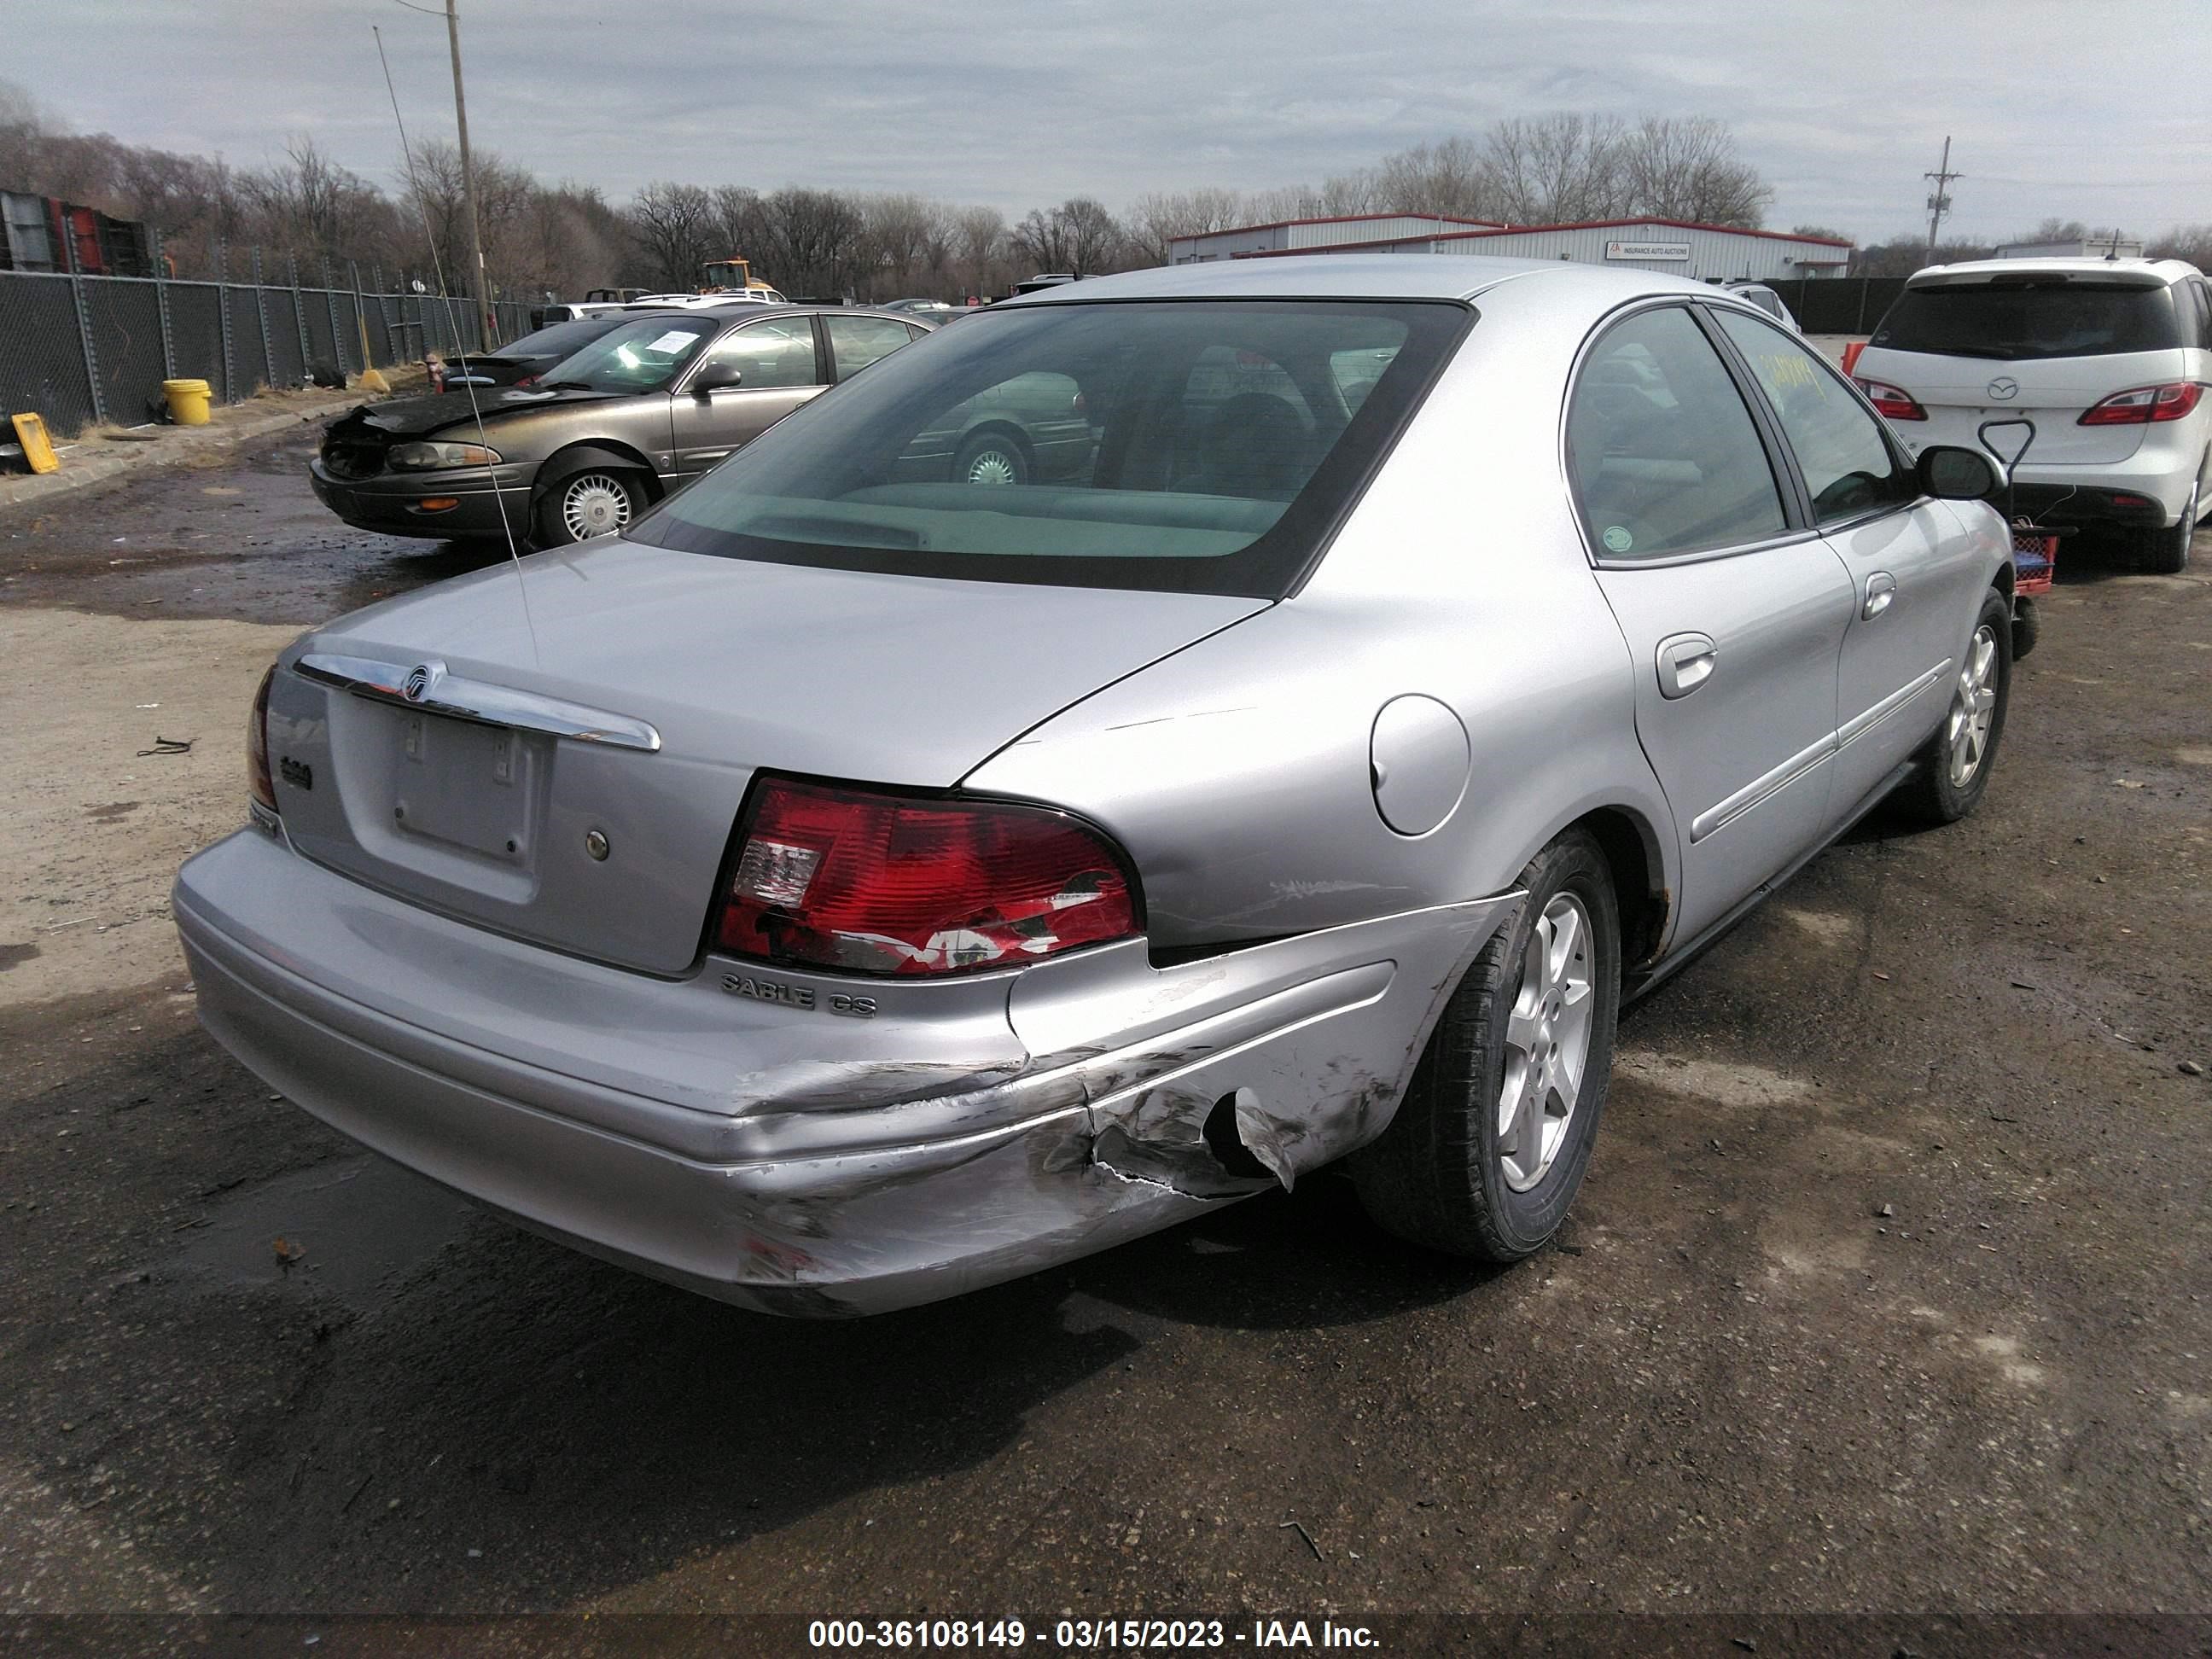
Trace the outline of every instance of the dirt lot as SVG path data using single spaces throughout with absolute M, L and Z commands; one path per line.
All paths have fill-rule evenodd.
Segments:
M 2140 577 L 2076 549 L 2016 693 L 1991 795 L 1977 818 L 1937 834 L 1867 826 L 1623 1022 L 1622 1068 L 1586 1190 L 1558 1250 L 1504 1273 L 1425 1260 L 1378 1237 L 1330 1177 L 1073 1267 L 946 1305 L 848 1326 L 779 1324 L 696 1299 L 526 1237 L 362 1155 L 260 1086 L 199 1032 L 163 901 L 176 862 L 242 817 L 240 727 L 254 678 L 288 633 L 343 607 L 468 566 L 453 551 L 343 532 L 307 495 L 297 447 L 0 520 L 0 771 L 11 831 L 0 918 L 0 1148 L 9 1170 L 0 1220 L 0 1613 L 793 1613 L 1024 1616 L 1224 1613 L 1725 1613 L 1675 1631 L 1698 1651 L 1738 1652 L 1782 1613 L 1902 1613 L 1848 1651 L 2006 1651 L 2014 1638 L 1936 1614 L 2166 1612 L 2112 1650 L 2198 1652 L 2212 1630 L 2212 535 L 2189 578 Z M 2038 1627 L 2030 1645 L 2112 1644 L 2089 1626 Z M 129 1626 L 100 1645 L 161 1644 L 178 1627 Z M 284 1651 L 325 1626 L 284 1626 Z

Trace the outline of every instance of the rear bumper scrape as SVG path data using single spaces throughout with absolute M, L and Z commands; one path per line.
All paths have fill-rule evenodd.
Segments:
M 363 988 L 425 968 L 353 963 L 346 996 L 319 982 L 324 964 L 256 925 L 233 926 L 212 860 L 180 877 L 174 907 L 210 1030 L 271 1085 L 346 1135 L 533 1229 L 592 1254 L 764 1312 L 816 1316 L 862 1314 L 934 1300 L 1089 1254 L 1266 1188 L 1361 1145 L 1384 1127 L 1444 993 L 1516 895 L 1401 915 L 1156 971 L 1137 943 L 1036 965 L 1013 978 L 997 1026 L 1009 1052 L 958 1072 L 934 1060 L 904 1067 L 881 1059 L 814 1063 L 802 1103 L 744 1091 L 744 1115 L 707 1112 L 588 1079 L 583 1060 L 549 1066 L 538 1028 L 531 1060 L 453 1036 L 371 1006 Z M 310 885 L 335 883 L 349 908 L 410 908 L 307 866 Z M 453 937 L 443 969 L 469 974 L 475 929 L 431 918 Z M 540 975 L 573 972 L 581 1007 L 606 969 L 546 956 Z M 1247 1158 L 1208 1140 L 1206 1124 L 1223 1101 Z M 752 1084 L 747 1031 L 732 1030 L 728 1073 Z M 845 1030 L 818 1020 L 804 1030 L 817 1050 Z M 653 986 L 675 1010 L 696 985 Z M 259 836 L 258 854 L 304 864 Z M 379 935 L 356 914 L 353 942 Z M 880 1054 L 895 1031 L 866 1033 Z

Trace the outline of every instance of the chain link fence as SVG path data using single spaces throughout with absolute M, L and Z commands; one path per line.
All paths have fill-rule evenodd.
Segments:
M 364 288 L 337 285 L 337 272 L 319 287 L 0 271 L 0 434 L 9 415 L 34 411 L 56 436 L 70 436 L 100 421 L 127 426 L 164 418 L 163 380 L 204 379 L 217 403 L 240 403 L 263 389 L 285 389 L 306 384 L 318 366 L 349 375 L 420 360 L 425 354 L 482 348 L 473 302 L 412 293 L 380 293 L 380 279 Z M 528 307 L 519 301 L 495 305 L 497 340 L 510 340 L 529 331 Z

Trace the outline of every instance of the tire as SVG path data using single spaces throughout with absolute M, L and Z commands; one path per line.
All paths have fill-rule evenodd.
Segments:
M 536 542 L 541 548 L 571 544 L 594 536 L 620 531 L 635 518 L 645 504 L 643 490 L 634 475 L 623 471 L 593 465 L 559 479 L 540 495 L 536 518 Z
M 2186 569 L 2198 517 L 2202 484 L 2192 487 L 2192 493 L 2175 526 L 2142 532 L 2139 545 L 2140 557 L 2144 568 L 2152 574 L 2177 574 Z
M 2011 659 L 2015 664 L 2031 653 L 2039 639 L 2039 612 L 2033 597 L 2019 597 L 2014 600 L 2011 631 Z
M 1364 1208 L 1382 1228 L 1409 1242 L 1453 1255 L 1511 1263 L 1543 1249 L 1560 1227 L 1588 1164 L 1609 1083 L 1620 985 L 1620 924 L 1610 867 L 1596 840 L 1583 830 L 1570 830 L 1548 845 L 1519 878 L 1528 896 L 1479 954 L 1446 1006 L 1389 1128 L 1352 1158 L 1350 1170 Z M 1519 1086 L 1549 1036 L 1551 1075 L 1537 1074 L 1533 1090 Z M 1547 981 L 1565 994 L 1543 1001 L 1547 962 L 1567 973 Z M 1571 916 L 1578 939 L 1561 939 L 1562 925 Z M 1538 1102 L 1535 1135 L 1523 1106 Z M 1566 1063 L 1575 1048 L 1582 1049 L 1578 1072 Z
M 1021 485 L 1030 482 L 1030 464 L 1025 447 L 1012 434 L 1003 430 L 988 429 L 974 434 L 963 443 L 952 464 L 952 480 L 963 483 Z
M 1955 678 L 1944 719 L 1917 755 L 1915 775 L 1899 790 L 1898 801 L 1910 816 L 1929 825 L 1942 825 L 1959 821 L 1974 810 L 1985 790 L 2002 736 L 2008 707 L 2013 651 L 2013 623 L 2008 599 L 1992 589 L 1985 594 L 1972 639 Z

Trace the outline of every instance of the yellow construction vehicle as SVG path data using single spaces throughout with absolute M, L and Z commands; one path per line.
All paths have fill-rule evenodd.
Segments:
M 705 280 L 700 291 L 704 294 L 726 294 L 740 295 L 780 303 L 785 297 L 769 283 L 752 275 L 748 259 L 732 255 L 727 258 L 707 263 L 703 267 Z

